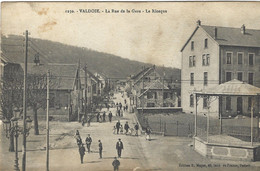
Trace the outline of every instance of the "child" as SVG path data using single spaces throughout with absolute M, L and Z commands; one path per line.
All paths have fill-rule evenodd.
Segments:
M 113 134 L 117 133 L 116 132 L 116 126 L 114 126 L 113 129 Z
M 120 134 L 123 134 L 123 126 L 121 124 L 120 129 Z

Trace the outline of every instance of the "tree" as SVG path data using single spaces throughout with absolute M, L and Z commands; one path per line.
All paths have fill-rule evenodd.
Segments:
M 38 111 L 40 108 L 45 109 L 46 109 L 47 103 L 47 73 L 42 73 L 40 74 L 32 74 L 28 75 L 27 80 L 27 88 L 28 96 L 27 101 L 28 107 L 30 107 L 33 111 L 34 129 L 34 133 L 35 135 L 39 135 L 38 120 Z M 50 80 L 49 86 L 52 87 L 57 86 L 59 81 L 59 78 L 54 78 L 53 75 L 51 79 L 50 77 L 51 82 Z
M 15 110 L 20 112 L 19 117 L 23 111 L 19 109 L 22 109 L 23 95 L 23 75 L 19 72 L 7 72 L 9 73 L 4 73 L 4 74 L 1 81 L 0 102 L 1 108 L 1 113 L 3 114 L 3 118 L 10 120 L 14 115 L 13 113 Z M 9 141 L 10 139 L 9 147 L 9 151 L 14 151 L 14 136 L 12 131 L 9 131 Z M 11 127 L 11 122 L 10 125 Z

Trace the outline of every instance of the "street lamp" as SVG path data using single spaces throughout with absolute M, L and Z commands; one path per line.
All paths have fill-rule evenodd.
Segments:
M 18 118 L 14 117 L 13 117 L 9 120 L 5 118 L 4 121 L 3 119 L 5 134 L 6 132 L 6 137 L 8 138 L 13 134 L 15 138 L 15 146 L 16 144 L 15 151 L 15 160 L 14 170 L 18 170 L 19 171 L 18 154 L 18 140 L 19 134 L 25 134 L 27 138 L 28 134 L 29 136 L 29 130 L 30 132 L 32 120 L 28 116 L 26 119 L 26 128 L 24 133 L 23 128 L 18 126 Z

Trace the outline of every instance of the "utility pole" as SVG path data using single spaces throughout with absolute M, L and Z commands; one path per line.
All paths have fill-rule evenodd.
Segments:
M 27 131 L 26 127 L 26 123 L 27 107 L 27 67 L 28 49 L 28 30 L 26 30 L 25 33 L 25 44 L 24 61 L 24 78 L 23 95 L 23 138 L 22 155 L 22 171 L 25 171 L 26 169 L 26 131 Z
M 84 68 L 85 74 L 85 83 L 84 81 L 85 87 L 84 85 L 85 91 L 85 99 L 84 112 L 86 118 L 87 116 L 87 89 L 88 91 L 87 82 L 87 67 L 86 63 Z
M 164 79 L 165 75 L 164 68 L 163 69 L 163 82 L 162 95 L 162 107 L 164 107 Z
M 50 76 L 50 72 L 48 69 L 47 78 L 47 103 L 46 118 L 46 171 L 49 171 L 49 86 L 50 80 L 49 82 Z
M 142 95 L 143 93 L 142 98 L 142 116 L 144 112 L 144 93 L 143 95 L 144 91 L 144 74 L 145 66 L 143 66 L 143 70 L 142 79 L 142 91 L 143 89 Z

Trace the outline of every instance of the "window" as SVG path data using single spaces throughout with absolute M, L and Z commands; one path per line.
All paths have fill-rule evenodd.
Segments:
M 226 72 L 226 82 L 231 80 L 232 78 L 232 72 Z
M 194 41 L 191 41 L 191 50 L 194 50 Z
M 153 93 L 151 92 L 147 92 L 147 99 L 152 99 L 153 97 Z
M 208 66 L 210 63 L 210 54 L 203 54 L 202 57 L 202 66 Z
M 231 97 L 226 97 L 226 110 L 231 110 Z
M 194 67 L 196 63 L 195 59 L 195 56 L 193 56 L 193 65 Z
M 252 97 L 248 97 L 248 110 L 251 110 L 252 101 Z
M 157 99 L 157 92 L 154 92 L 154 98 Z
M 155 104 L 153 103 L 147 103 L 147 107 L 155 107 Z
M 243 53 L 238 53 L 237 57 L 238 63 L 239 64 L 243 64 Z
M 195 56 L 189 56 L 189 67 L 191 67 L 195 66 L 196 62 L 195 60 Z
M 208 84 L 208 73 L 206 72 L 204 72 L 204 86 L 207 86 Z
M 202 66 L 205 66 L 206 64 L 206 55 L 204 53 L 202 56 Z
M 250 53 L 252 54 L 249 54 L 249 65 L 254 65 L 254 54 Z
M 210 55 L 208 53 L 206 56 L 206 65 L 208 66 L 210 63 Z
M 237 78 L 239 81 L 243 81 L 243 73 L 242 72 L 238 72 L 237 74 Z
M 190 85 L 192 85 L 193 87 L 194 83 L 194 73 L 190 73 Z
M 163 97 L 163 99 L 167 99 L 168 97 L 168 93 L 166 92 L 164 92 Z
M 249 84 L 253 85 L 254 79 L 253 80 L 254 74 L 253 73 L 249 73 L 248 76 L 248 84 Z
M 208 48 L 208 39 L 205 39 L 204 42 L 204 48 Z
M 226 64 L 231 64 L 232 57 L 232 53 L 231 52 L 227 52 L 226 55 Z
M 207 108 L 208 106 L 208 98 L 209 97 L 205 96 L 203 98 L 203 108 Z
M 190 107 L 193 107 L 194 105 L 194 95 L 192 93 L 190 96 Z
M 191 56 L 189 56 L 189 67 L 192 67 L 193 61 L 193 57 Z

